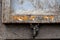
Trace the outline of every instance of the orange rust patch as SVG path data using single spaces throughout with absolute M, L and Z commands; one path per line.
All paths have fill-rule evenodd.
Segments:
M 14 21 L 15 20 L 20 20 L 18 19 L 24 20 L 28 20 L 28 17 L 26 16 L 13 16 Z
M 49 16 L 50 20 L 52 20 L 53 22 L 54 16 Z
M 43 16 L 44 19 L 48 19 L 50 17 L 47 16 Z
M 25 21 L 28 20 L 28 16 L 23 16 L 23 18 L 21 18 Z
M 20 19 L 25 21 L 28 20 L 32 20 L 36 17 L 34 16 L 29 17 L 27 16 L 13 16 L 12 18 L 15 20 L 20 20 Z
M 32 16 L 28 19 L 33 20 L 35 17 L 36 19 L 36 16 Z
M 43 16 L 44 19 L 49 19 L 53 21 L 54 17 L 55 16 Z
M 14 16 L 12 17 L 14 20 L 18 20 L 19 17 Z

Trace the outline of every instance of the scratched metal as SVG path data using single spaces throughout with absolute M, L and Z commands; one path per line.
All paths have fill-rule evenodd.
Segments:
M 60 22 L 59 16 L 60 14 L 60 0 L 8 0 L 10 1 L 6 0 L 2 0 L 2 16 L 3 14 L 2 18 L 3 16 L 2 21 L 4 23 L 11 23 L 9 22 L 13 23 L 17 23 L 15 22 L 20 23 L 46 23 L 44 22 L 48 23 L 53 22 L 52 23 L 56 22 Z M 17 21 L 12 20 L 14 19 L 10 17 L 12 16 L 16 16 L 16 15 L 20 15 L 20 16 L 25 15 L 29 16 L 28 15 L 32 16 L 35 15 L 36 17 L 34 21 L 29 21 L 31 20 L 20 22 L 22 21 L 15 20 Z M 50 19 L 48 20 L 44 20 L 43 17 L 41 21 L 41 16 L 42 16 L 46 15 L 44 16 L 49 15 L 47 16 L 52 15 L 54 16 L 54 20 L 52 22 Z M 57 16 L 57 20 L 56 18 Z M 37 16 L 38 16 L 38 17 L 37 18 Z

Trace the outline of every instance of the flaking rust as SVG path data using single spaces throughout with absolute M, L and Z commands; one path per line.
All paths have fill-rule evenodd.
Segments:
M 54 20 L 54 16 L 43 16 L 44 20 L 48 20 L 49 18 L 52 22 Z
M 16 21 L 19 21 L 17 20 L 22 21 L 30 21 L 28 20 L 32 21 L 36 21 L 34 20 L 38 17 L 36 16 L 12 16 L 11 18 Z M 48 19 L 52 21 L 54 20 L 54 16 L 42 16 L 42 20 L 46 20 L 47 22 Z M 39 20 L 38 18 L 37 20 Z M 41 21 L 41 20 L 40 19 L 40 21 Z
M 18 19 L 19 21 L 24 20 L 22 21 L 32 20 L 36 18 L 35 16 L 29 16 L 31 17 L 27 16 L 12 16 L 12 19 L 17 21 Z

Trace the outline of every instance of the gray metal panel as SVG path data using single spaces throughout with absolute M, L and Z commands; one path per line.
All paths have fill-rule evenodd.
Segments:
M 3 23 L 55 23 L 55 22 L 60 22 L 60 17 L 59 16 L 60 16 L 60 0 L 9 0 L 9 1 L 8 0 L 2 0 L 2 21 Z M 11 17 L 16 16 L 17 18 L 18 16 L 28 16 L 28 18 L 25 17 L 25 19 L 28 19 L 28 20 L 23 20 L 21 21 L 21 19 L 20 18 L 18 20 L 15 20 L 14 18 Z M 31 16 L 35 16 L 35 19 L 34 20 L 29 20 L 28 18 L 30 18 Z M 52 16 L 54 18 L 50 19 L 51 17 L 46 17 L 47 18 L 47 20 L 44 20 L 44 18 L 43 17 L 45 17 L 45 16 Z M 42 15 L 42 18 L 41 18 Z M 41 20 L 42 19 L 42 20 Z M 52 20 L 53 19 L 53 20 Z

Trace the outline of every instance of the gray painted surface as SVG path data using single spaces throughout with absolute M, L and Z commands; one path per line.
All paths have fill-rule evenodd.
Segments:
M 29 22 L 29 23 L 47 23 L 48 22 L 48 23 L 60 22 L 60 16 L 59 15 L 60 15 L 60 9 L 59 8 L 60 8 L 60 2 L 57 2 L 60 1 L 60 0 L 44 0 L 42 1 L 42 0 L 33 0 L 34 1 L 24 0 L 24 1 L 23 0 L 22 1 L 21 0 L 19 1 L 19 0 L 13 0 L 13 1 L 10 0 L 8 1 L 8 0 L 2 0 L 2 14 L 3 14 L 2 21 L 3 23 L 17 23 L 18 22 L 18 23 L 28 23 Z M 35 7 L 31 7 L 31 5 Z M 31 10 L 31 8 L 35 8 Z M 35 16 L 32 18 L 33 15 Z M 23 2 L 23 4 L 21 4 Z M 40 6 L 42 6 L 42 8 Z M 23 8 L 21 9 L 21 7 Z M 23 17 L 22 19 L 21 17 Z M 38 16 L 38 15 L 40 15 Z M 14 2 L 13 1 L 14 1 Z M 32 3 L 31 3 L 32 2 Z M 29 5 L 30 5 L 30 6 Z M 34 5 L 35 5 L 35 6 Z M 30 7 L 31 7 L 31 8 Z M 19 11 L 18 11 L 19 10 Z M 20 15 L 21 15 L 21 16 Z M 30 16 L 29 16 L 30 15 Z M 48 16 L 49 15 L 49 16 Z M 25 16 L 26 16 L 26 17 Z M 28 16 L 28 17 L 27 16 Z
M 30 39 L 31 37 L 31 30 L 29 26 L 27 25 L 15 24 L 6 24 L 8 25 L 2 24 L 1 19 L 1 14 L 2 16 L 1 9 L 1 2 L 0 4 L 0 38 L 1 40 L 6 39 Z M 55 38 L 53 39 L 60 38 L 60 25 L 50 24 L 52 25 L 49 24 L 47 24 L 42 26 L 41 25 L 38 36 L 37 35 L 36 39 L 48 39 Z M 2 0 L 0 0 L 0 1 L 1 1 Z

